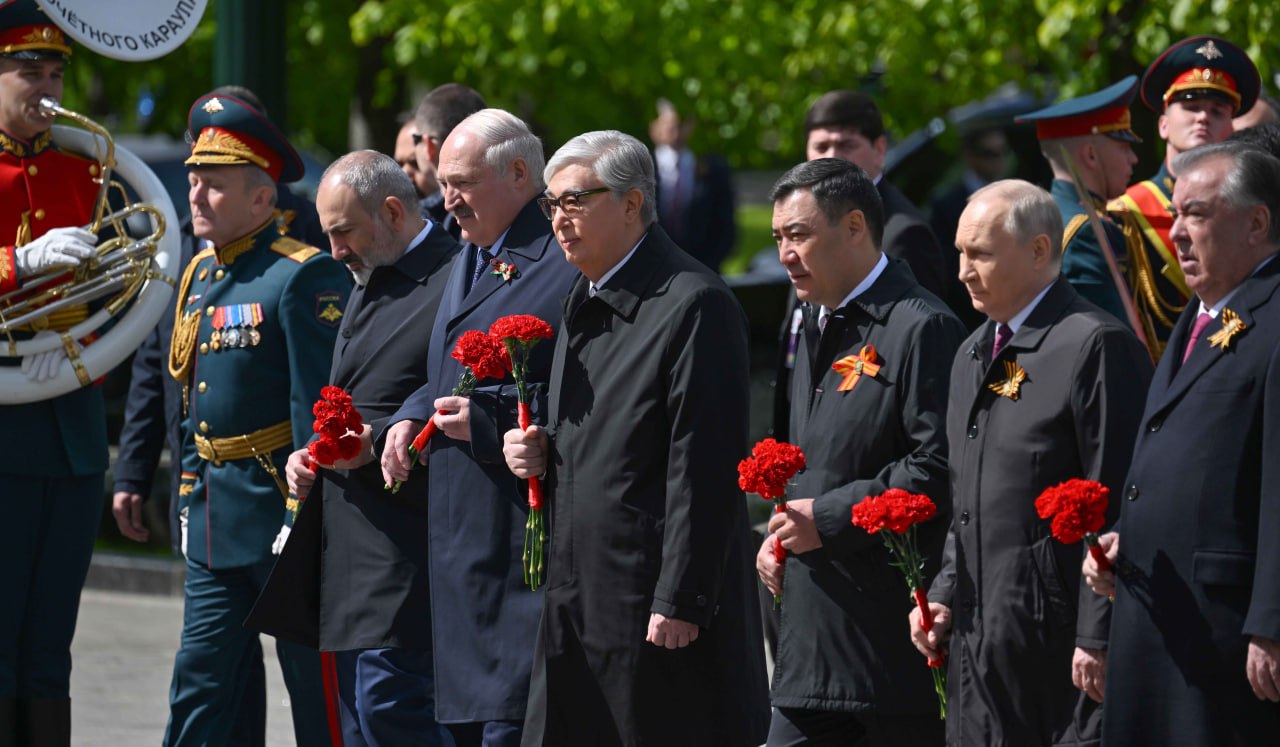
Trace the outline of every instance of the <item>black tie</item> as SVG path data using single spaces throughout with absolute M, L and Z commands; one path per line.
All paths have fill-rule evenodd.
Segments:
M 468 293 L 473 289 L 476 284 L 489 268 L 493 255 L 488 252 L 486 248 L 481 247 L 477 247 L 476 262 L 470 281 L 467 288 Z

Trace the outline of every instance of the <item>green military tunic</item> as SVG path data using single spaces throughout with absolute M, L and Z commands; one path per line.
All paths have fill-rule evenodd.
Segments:
M 266 560 L 285 511 L 284 466 L 289 453 L 310 440 L 313 420 L 312 407 L 328 377 L 329 363 L 351 283 L 347 270 L 319 250 L 278 234 L 270 221 L 252 234 L 227 246 L 198 253 L 187 268 L 180 288 L 170 364 L 171 371 L 184 385 L 186 407 L 182 424 L 180 507 L 189 521 L 186 551 L 188 559 L 211 568 L 243 567 Z

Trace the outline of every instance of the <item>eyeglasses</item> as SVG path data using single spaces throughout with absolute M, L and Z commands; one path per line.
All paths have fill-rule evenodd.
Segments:
M 537 202 L 544 215 L 551 221 L 554 216 L 554 208 L 558 206 L 566 216 L 571 217 L 580 215 L 583 207 L 581 198 L 592 195 L 610 192 L 610 188 L 602 187 L 593 189 L 566 193 L 556 198 L 548 197 L 538 198 Z

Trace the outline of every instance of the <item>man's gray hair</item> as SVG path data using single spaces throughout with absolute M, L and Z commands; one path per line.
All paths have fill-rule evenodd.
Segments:
M 969 197 L 968 202 L 973 203 L 981 199 L 997 199 L 1006 205 L 1004 228 L 1019 244 L 1026 244 L 1036 236 L 1043 234 L 1049 237 L 1052 258 L 1060 260 L 1063 248 L 1063 224 L 1061 212 L 1049 192 L 1027 181 L 1016 179 L 1007 179 L 994 182 L 979 189 Z
M 1269 212 L 1268 244 L 1280 244 L 1280 162 L 1255 143 L 1236 141 L 1227 141 L 1219 143 L 1201 146 L 1176 156 L 1172 164 L 1173 170 L 1181 177 L 1208 161 L 1217 158 L 1228 158 L 1232 162 L 1220 190 L 1221 196 L 1227 204 L 1237 208 L 1246 208 L 1262 204 Z
M 519 158 L 524 160 L 531 173 L 531 178 L 540 191 L 545 185 L 541 180 L 545 161 L 541 140 L 533 134 L 525 122 L 505 110 L 490 108 L 474 113 L 457 126 L 471 132 L 487 145 L 484 155 L 484 162 L 499 176 L 504 176 L 510 164 Z
M 570 165 L 579 165 L 590 167 L 603 184 L 617 197 L 633 189 L 640 191 L 643 198 L 640 215 L 642 223 L 647 227 L 656 221 L 655 178 L 653 160 L 646 146 L 632 136 L 615 130 L 604 130 L 580 134 L 566 143 L 552 156 L 543 173 L 544 181 L 549 182 L 558 171 Z
M 322 176 L 321 183 L 330 179 L 351 188 L 362 207 L 368 214 L 376 216 L 379 209 L 387 197 L 395 197 L 412 213 L 417 214 L 418 197 L 412 182 L 392 157 L 374 150 L 359 150 L 344 155 L 328 167 Z
M 277 202 L 279 186 L 274 178 L 265 170 L 255 165 L 245 165 L 245 185 L 247 190 L 253 190 L 259 188 L 267 188 L 270 192 L 269 204 L 274 207 Z

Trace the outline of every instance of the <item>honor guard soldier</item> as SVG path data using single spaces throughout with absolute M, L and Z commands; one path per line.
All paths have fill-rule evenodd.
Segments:
M 83 584 L 101 516 L 103 475 L 109 462 L 102 392 L 85 375 L 85 386 L 60 397 L 0 407 L 0 491 L 5 501 L 7 538 L 0 550 L 4 579 L 0 584 L 0 739 L 0 745 L 29 744 L 60 746 L 70 744 L 70 648 Z M 27 278 L 57 267 L 72 267 L 94 252 L 95 237 L 81 227 L 92 221 L 98 189 L 98 163 L 58 150 L 51 138 L 51 119 L 40 112 L 41 97 L 62 98 L 63 72 L 72 51 L 61 30 L 30 0 L 0 3 L 0 294 L 18 290 Z M 88 316 L 83 305 L 54 311 L 10 339 L 63 333 Z M 23 358 L 22 368 L 32 380 L 51 379 L 66 354 L 60 349 Z
M 184 386 L 179 497 L 183 551 L 187 558 L 186 605 L 181 645 L 176 658 L 170 696 L 171 714 L 164 745 L 224 744 L 234 727 L 256 637 L 241 626 L 273 566 L 272 546 L 287 499 L 283 470 L 288 455 L 308 441 L 312 433 L 312 406 L 327 378 L 329 363 L 351 282 L 346 269 L 319 250 L 278 233 L 273 217 L 277 183 L 296 181 L 304 173 L 298 155 L 276 128 L 260 112 L 235 97 L 209 94 L 195 101 L 187 122 L 193 141 L 189 178 L 194 233 L 213 245 L 196 254 L 179 281 L 169 371 Z M 295 734 L 300 745 L 327 744 L 319 653 L 281 639 L 275 643 L 291 699 Z
M 1017 117 L 1017 123 L 1034 122 L 1041 149 L 1054 174 L 1050 192 L 1061 213 L 1064 230 L 1061 274 L 1083 296 L 1121 320 L 1129 320 L 1120 292 L 1128 293 L 1129 282 L 1123 276 L 1126 249 L 1123 229 L 1106 216 L 1106 201 L 1123 195 L 1137 160 L 1130 145 L 1142 141 L 1131 129 L 1129 108 L 1138 88 L 1138 76 L 1129 76 L 1108 88 Z M 1107 253 L 1115 262 L 1117 273 L 1113 275 Z M 1104 235 L 1100 242 L 1097 232 L 1100 228 Z
M 1176 174 L 1172 165 L 1176 156 L 1201 145 L 1221 142 L 1232 133 L 1232 118 L 1250 110 L 1258 97 L 1260 82 L 1258 70 L 1245 52 L 1221 37 L 1199 36 L 1181 40 L 1164 51 L 1145 72 L 1140 89 L 1143 104 L 1159 114 L 1158 130 L 1168 147 L 1159 171 L 1150 179 L 1136 183 L 1109 206 L 1124 227 L 1129 246 L 1129 276 L 1135 303 L 1153 357 L 1158 358 L 1181 311 L 1191 293 L 1180 269 L 1176 251 L 1169 235 L 1173 220 L 1170 205 Z

